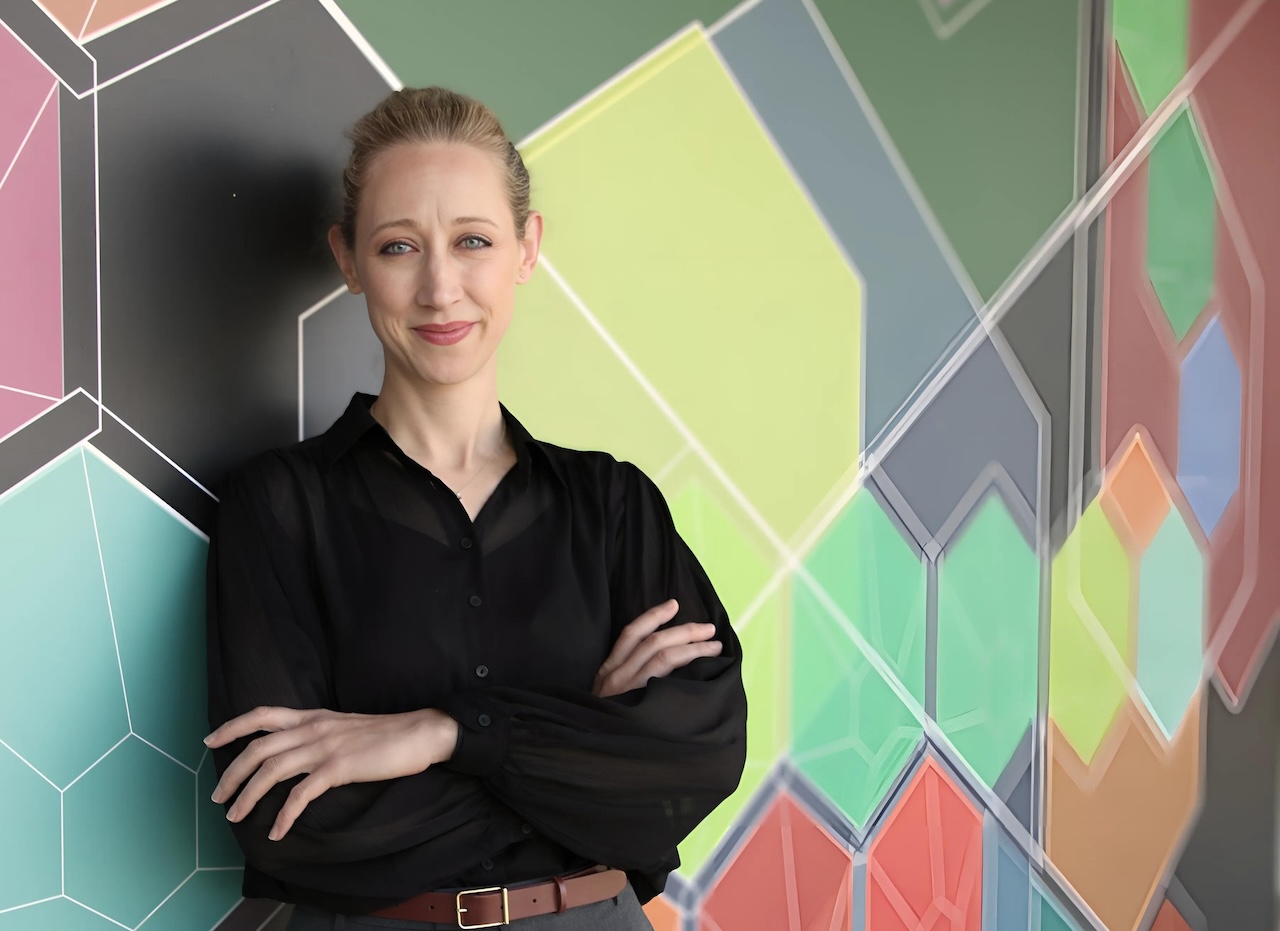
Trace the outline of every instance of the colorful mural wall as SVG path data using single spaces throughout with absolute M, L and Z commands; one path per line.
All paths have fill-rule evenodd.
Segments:
M 492 104 L 525 154 L 548 226 L 541 268 L 521 296 L 501 362 L 503 399 L 539 437 L 633 459 L 661 484 L 679 525 L 720 590 L 744 644 L 751 709 L 749 762 L 739 791 L 681 846 L 682 867 L 648 909 L 657 930 L 1269 931 L 1277 927 L 1280 663 L 1269 657 L 1280 616 L 1280 150 L 1280 0 L 688 0 L 429 3 L 418 0 L 0 0 L 0 931 L 280 929 L 289 910 L 239 897 L 241 859 L 208 795 L 215 779 L 203 745 L 203 558 L 220 474 L 248 454 L 323 431 L 356 389 L 377 391 L 382 360 L 359 299 L 346 294 L 324 246 L 349 124 L 393 86 L 444 83 Z

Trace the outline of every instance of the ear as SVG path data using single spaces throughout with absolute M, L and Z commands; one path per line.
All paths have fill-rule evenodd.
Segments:
M 521 243 L 522 254 L 517 276 L 517 283 L 523 284 L 529 280 L 536 266 L 540 253 L 540 245 L 543 232 L 543 216 L 536 211 L 530 211 L 526 223 L 526 231 L 525 236 Z
M 359 295 L 362 291 L 351 249 L 347 246 L 340 227 L 335 224 L 328 230 L 328 239 L 329 245 L 343 276 L 350 293 Z

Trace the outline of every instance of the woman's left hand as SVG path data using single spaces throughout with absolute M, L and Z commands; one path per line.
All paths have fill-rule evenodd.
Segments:
M 244 783 L 244 789 L 226 815 L 229 821 L 240 822 L 273 786 L 303 774 L 309 774 L 292 789 L 268 836 L 277 841 L 285 835 L 310 802 L 329 789 L 346 784 L 381 781 L 420 773 L 430 766 L 450 759 L 457 741 L 458 725 L 451 717 L 435 709 L 397 714 L 372 715 L 341 713 L 324 709 L 300 710 L 277 707 L 259 707 L 225 723 L 204 740 L 210 748 L 221 747 L 243 737 L 263 731 L 270 732 L 254 739 L 226 770 L 212 794 L 213 802 L 221 804 Z

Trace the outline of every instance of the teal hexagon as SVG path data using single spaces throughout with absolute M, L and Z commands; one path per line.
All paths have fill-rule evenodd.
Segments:
M 0 931 L 119 931 L 121 926 L 66 898 L 57 898 L 49 901 L 12 911 L 0 912 Z
M 244 858 L 226 820 L 224 806 L 211 801 L 211 796 L 218 782 L 219 776 L 211 755 L 207 754 L 197 770 L 197 835 L 198 839 L 197 866 L 201 868 L 227 869 L 244 866 Z
M 1145 112 L 1150 115 L 1168 95 L 1182 78 L 1187 66 L 1188 50 L 1188 0 L 1112 0 L 1112 28 L 1114 37 L 1132 79 Z
M 923 705 L 925 687 L 925 621 L 927 580 L 926 569 L 914 547 L 907 541 L 873 495 L 866 487 L 860 490 L 805 561 L 806 569 L 892 670 L 911 695 Z
M 1214 278 L 1217 210 L 1212 178 L 1195 121 L 1189 109 L 1184 109 L 1169 125 L 1150 153 L 1148 167 L 1148 274 L 1177 340 L 1186 335 L 1208 302 L 1213 290 Z
M 0 746 L 0 830 L 9 841 L 0 850 L 0 910 L 6 909 L 58 895 L 61 891 L 61 798 L 57 789 L 9 751 Z
M 146 920 L 138 927 L 136 931 L 199 931 L 216 927 L 219 922 L 239 900 L 243 876 L 243 870 L 198 870 L 166 901 Z
M 1203 665 L 1204 569 L 1201 554 L 1179 510 L 1171 508 L 1141 560 L 1139 573 L 1137 681 L 1144 699 L 1167 737 L 1176 731 L 1201 683 Z
M 864 830 L 923 735 L 922 724 L 801 578 L 793 585 L 792 761 L 860 830 Z
M 199 764 L 205 749 L 201 739 L 207 734 L 204 623 L 206 540 L 154 499 L 91 451 L 85 459 L 131 718 L 132 731 L 193 769 Z
M 64 792 L 64 857 L 66 894 L 128 927 L 136 927 L 191 875 L 196 867 L 196 775 L 132 735 Z
M 938 570 L 936 721 L 972 769 L 988 787 L 994 786 L 1035 717 L 1037 707 L 1040 573 L 1038 560 L 998 494 L 990 493 L 943 553 Z
M 129 732 L 126 705 L 88 491 L 83 454 L 78 448 L 26 485 L 0 499 L 0 602 L 6 611 L 0 629 L 0 738 L 59 787 L 67 785 Z

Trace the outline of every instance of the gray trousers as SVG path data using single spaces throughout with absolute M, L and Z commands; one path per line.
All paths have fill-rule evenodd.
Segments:
M 509 927 L 517 931 L 654 931 L 629 883 L 617 897 L 593 904 L 573 908 L 560 915 L 547 915 L 513 921 Z M 362 916 L 345 916 L 300 906 L 295 909 L 286 931 L 374 931 L 447 931 L 458 927 L 457 923 L 422 922 Z

